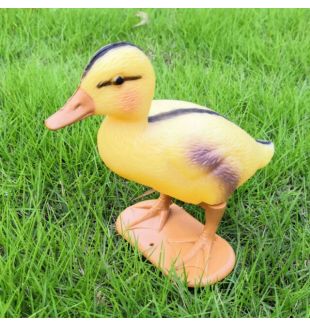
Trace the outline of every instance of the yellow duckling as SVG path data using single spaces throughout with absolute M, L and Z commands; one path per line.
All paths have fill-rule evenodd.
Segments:
M 223 116 L 210 109 L 192 103 L 174 100 L 153 100 L 155 85 L 155 74 L 151 63 L 147 56 L 135 45 L 125 42 L 121 42 L 108 45 L 100 49 L 92 58 L 85 69 L 78 90 L 68 101 L 63 108 L 47 119 L 45 123 L 49 129 L 55 130 L 94 114 L 106 116 L 98 132 L 98 147 L 101 158 L 110 169 L 121 176 L 152 188 L 161 193 L 159 200 L 142 202 L 139 207 L 148 211 L 129 223 L 126 228 L 131 229 L 158 215 L 159 224 L 156 231 L 162 232 L 168 222 L 172 196 L 184 202 L 203 205 L 207 212 L 213 215 L 206 223 L 202 234 L 183 257 L 183 265 L 193 259 L 199 250 L 210 253 L 216 230 L 225 208 L 225 203 L 234 190 L 246 181 L 259 169 L 267 165 L 273 156 L 274 146 L 271 142 L 254 140 L 250 135 Z

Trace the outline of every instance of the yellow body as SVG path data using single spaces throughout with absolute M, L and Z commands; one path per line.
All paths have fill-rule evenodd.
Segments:
M 107 117 L 102 124 L 98 133 L 98 147 L 101 158 L 108 167 L 116 173 L 123 177 L 148 186 L 160 192 L 189 203 L 197 204 L 203 202 L 210 204 L 216 204 L 227 200 L 227 197 L 224 184 L 211 173 L 207 173 L 205 169 L 195 165 L 188 159 L 186 152 L 193 142 L 197 141 L 208 146 L 212 145 L 237 171 L 239 176 L 238 187 L 255 173 L 257 169 L 264 167 L 269 161 L 273 154 L 273 146 L 260 144 L 238 126 L 222 117 L 206 114 L 202 115 L 196 114 L 179 116 L 173 119 L 152 123 L 128 123 L 122 120 Z M 201 107 L 192 103 L 169 100 L 153 100 L 150 115 L 155 115 L 161 112 L 178 108 Z
M 100 155 L 105 164 L 116 173 L 123 177 L 155 189 L 160 192 L 189 203 L 197 204 L 203 202 L 210 204 L 217 204 L 227 200 L 232 191 L 243 183 L 255 173 L 257 169 L 264 167 L 270 160 L 274 151 L 273 144 L 260 144 L 235 124 L 221 116 L 210 114 L 193 113 L 189 114 L 183 114 L 152 123 L 148 123 L 148 116 L 179 109 L 194 108 L 207 109 L 196 104 L 173 100 L 153 100 L 155 84 L 155 76 L 152 65 L 146 55 L 139 49 L 131 45 L 116 44 L 102 49 L 100 55 L 96 54 L 86 69 L 79 88 L 89 95 L 95 106 L 95 113 L 106 117 L 101 126 L 98 135 L 98 146 Z M 233 176 L 237 181 L 228 188 L 225 180 Z M 119 84 L 113 83 L 120 75 L 128 81 Z M 194 159 L 191 153 L 194 147 L 198 150 Z M 215 171 L 224 166 L 219 174 Z

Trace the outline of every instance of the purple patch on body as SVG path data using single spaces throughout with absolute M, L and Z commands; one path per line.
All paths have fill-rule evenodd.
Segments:
M 199 145 L 195 145 L 190 148 L 189 153 L 189 157 L 191 162 L 202 167 L 206 169 L 206 172 L 210 173 L 214 175 L 223 182 L 227 192 L 227 196 L 231 195 L 233 191 L 237 188 L 238 181 L 238 177 L 237 172 L 233 170 L 233 169 L 218 152 L 214 149 Z

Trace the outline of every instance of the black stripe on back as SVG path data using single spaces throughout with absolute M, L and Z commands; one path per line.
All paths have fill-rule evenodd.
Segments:
M 85 77 L 88 72 L 97 60 L 103 56 L 108 52 L 113 49 L 124 46 L 129 46 L 138 47 L 133 44 L 128 42 L 119 42 L 115 43 L 109 44 L 103 47 L 95 53 L 95 54 L 91 59 L 87 65 L 85 69 L 82 77 Z
M 266 145 L 273 143 L 270 141 L 256 139 L 256 142 L 263 144 L 267 144 Z
M 214 115 L 224 117 L 225 119 L 225 117 L 216 112 L 207 109 L 193 108 L 186 108 L 182 109 L 176 109 L 168 112 L 164 112 L 156 115 L 150 116 L 148 118 L 148 122 L 153 123 L 153 122 L 157 122 L 169 119 L 183 115 L 187 114 L 198 113 Z

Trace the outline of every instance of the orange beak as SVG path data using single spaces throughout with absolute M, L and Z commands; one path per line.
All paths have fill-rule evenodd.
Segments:
M 45 120 L 45 126 L 50 130 L 57 130 L 94 114 L 95 110 L 95 106 L 92 99 L 85 91 L 80 88 L 79 87 L 74 94 L 67 102 L 64 106 L 55 113 Z

